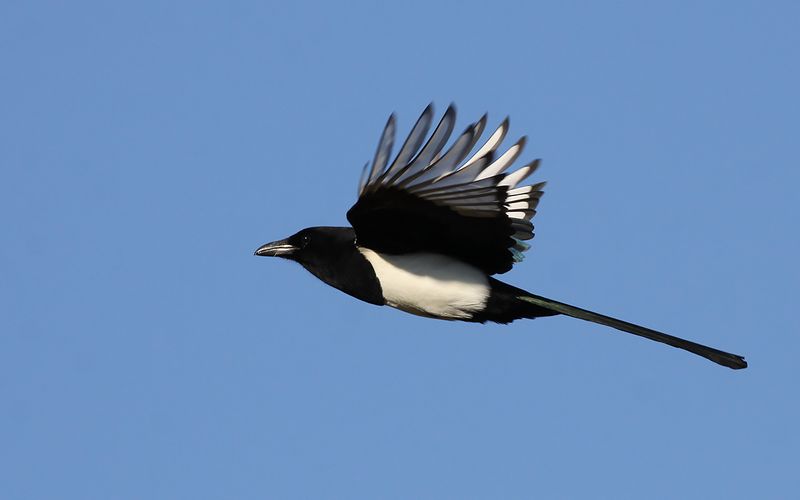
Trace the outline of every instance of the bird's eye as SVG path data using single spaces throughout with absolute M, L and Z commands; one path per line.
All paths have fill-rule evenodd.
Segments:
M 305 246 L 309 243 L 310 239 L 311 238 L 307 235 L 304 235 L 302 238 L 302 242 L 303 246 Z

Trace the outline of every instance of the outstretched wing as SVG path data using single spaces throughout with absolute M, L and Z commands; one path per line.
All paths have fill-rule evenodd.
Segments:
M 395 133 L 395 116 L 391 115 L 381 137 L 372 165 L 365 165 L 359 189 L 359 199 L 346 215 L 355 230 L 357 245 L 385 253 L 433 252 L 452 256 L 479 268 L 488 274 L 506 273 L 515 262 L 520 262 L 529 246 L 525 241 L 533 238 L 533 226 L 530 220 L 535 213 L 545 183 L 515 187 L 538 168 L 538 159 L 510 173 L 506 172 L 522 151 L 526 140 L 524 136 L 501 155 L 497 156 L 497 149 L 507 133 L 509 122 L 507 118 L 473 155 L 468 156 L 478 142 L 486 124 L 486 115 L 471 125 L 444 151 L 445 146 L 452 132 L 456 116 L 455 106 L 450 105 L 429 138 L 428 133 L 432 125 L 433 109 L 430 104 L 421 115 L 394 160 L 389 164 Z

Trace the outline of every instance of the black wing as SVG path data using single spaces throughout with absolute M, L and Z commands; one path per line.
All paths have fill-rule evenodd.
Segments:
M 539 166 L 538 159 L 510 173 L 505 173 L 519 155 L 525 144 L 524 136 L 499 157 L 495 152 L 507 133 L 509 122 L 505 120 L 476 153 L 467 158 L 480 138 L 486 124 L 486 116 L 469 126 L 444 153 L 444 147 L 452 132 L 456 116 L 455 107 L 450 106 L 430 137 L 425 141 L 432 124 L 433 108 L 429 105 L 418 120 L 393 162 L 389 163 L 395 132 L 395 117 L 390 116 L 381 138 L 372 165 L 365 165 L 359 189 L 359 199 L 346 215 L 355 230 L 358 245 L 386 253 L 433 252 L 449 255 L 476 266 L 488 274 L 504 273 L 523 258 L 523 252 L 530 247 L 525 242 L 533 237 L 533 226 L 530 222 L 543 191 L 544 182 L 522 187 L 515 187 Z

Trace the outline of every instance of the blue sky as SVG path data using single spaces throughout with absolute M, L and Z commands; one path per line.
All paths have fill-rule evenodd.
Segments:
M 799 9 L 796 2 L 453 2 L 372 4 L 236 2 L 4 2 L 0 8 L 0 137 L 0 220 L 0 497 L 4 499 L 433 498 L 789 498 L 800 488 L 798 373 L 798 167 Z M 525 262 L 502 278 L 528 290 L 745 355 L 751 367 L 737 373 L 678 350 L 569 318 L 547 318 L 504 326 L 438 322 L 368 305 L 328 288 L 293 263 L 252 257 L 255 247 L 309 225 L 344 225 L 363 163 L 371 157 L 387 115 L 395 110 L 405 132 L 429 101 L 459 105 L 459 130 L 488 110 L 491 126 L 511 114 L 510 138 L 530 136 L 524 159 L 544 159 L 536 178 L 550 182 L 536 218 L 537 236 Z

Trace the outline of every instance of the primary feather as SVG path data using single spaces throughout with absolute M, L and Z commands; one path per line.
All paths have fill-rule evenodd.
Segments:
M 379 142 L 373 162 L 359 186 L 359 199 L 347 214 L 360 244 L 387 254 L 427 252 L 444 254 L 466 262 L 489 274 L 507 273 L 529 247 L 524 241 L 533 238 L 533 225 L 530 220 L 543 193 L 544 182 L 516 187 L 537 169 L 540 162 L 536 160 L 508 173 L 525 146 L 524 136 L 500 155 L 498 150 L 508 131 L 509 119 L 505 119 L 473 155 L 469 155 L 478 143 L 486 124 L 485 115 L 459 135 L 448 149 L 444 149 L 453 130 L 456 117 L 455 106 L 449 106 L 432 134 L 428 135 L 432 124 L 433 110 L 429 104 L 417 121 L 394 160 L 389 162 L 396 126 L 394 116 L 390 117 Z

